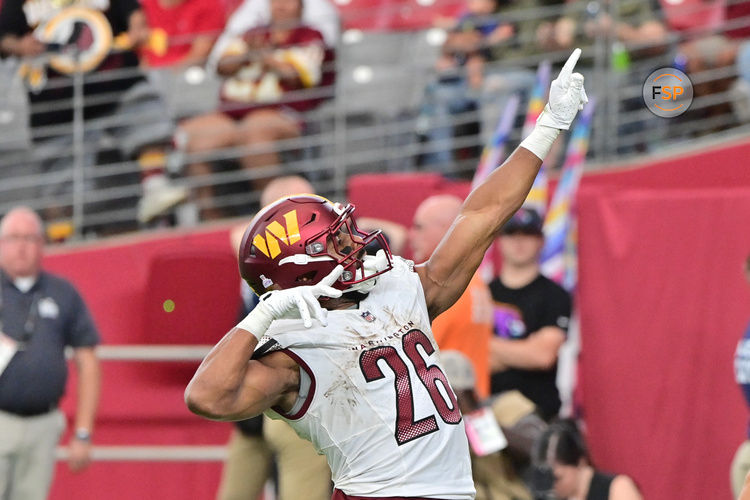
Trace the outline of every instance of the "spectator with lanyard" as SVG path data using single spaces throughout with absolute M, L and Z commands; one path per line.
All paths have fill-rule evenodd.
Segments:
M 24 206 L 11 210 L 0 222 L 0 498 L 7 500 L 45 500 L 53 477 L 58 441 L 66 426 L 65 415 L 57 408 L 66 386 L 67 366 L 64 350 L 66 346 L 72 347 L 77 371 L 77 408 L 74 424 L 74 432 L 68 447 L 69 466 L 75 473 L 87 467 L 91 459 L 91 442 L 100 386 L 100 370 L 95 348 L 99 341 L 98 333 L 83 299 L 68 281 L 42 270 L 41 263 L 44 241 L 42 224 L 37 214 Z

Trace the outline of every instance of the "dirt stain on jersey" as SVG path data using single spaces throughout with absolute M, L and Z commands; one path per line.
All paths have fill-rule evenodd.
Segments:
M 337 380 L 333 382 L 323 395 L 334 408 L 339 408 L 345 410 L 353 410 L 357 408 L 359 403 L 354 394 L 359 392 L 359 389 L 351 382 L 347 376 L 342 374 Z M 357 364 L 355 359 L 353 364 Z

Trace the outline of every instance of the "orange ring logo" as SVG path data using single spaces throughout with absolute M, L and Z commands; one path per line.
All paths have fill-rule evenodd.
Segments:
M 649 110 L 656 115 L 663 118 L 672 118 L 683 114 L 689 107 L 693 99 L 693 90 L 692 83 L 685 73 L 675 68 L 665 67 L 652 72 L 644 82 L 642 92 L 644 103 Z

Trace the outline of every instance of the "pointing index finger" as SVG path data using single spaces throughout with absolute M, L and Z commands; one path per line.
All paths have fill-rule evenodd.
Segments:
M 576 48 L 570 56 L 560 71 L 558 78 L 563 82 L 568 82 L 578 60 L 580 56 L 581 52 L 581 48 Z

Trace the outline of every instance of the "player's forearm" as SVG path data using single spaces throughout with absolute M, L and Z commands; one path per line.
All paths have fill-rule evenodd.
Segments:
M 417 268 L 424 287 L 430 316 L 433 319 L 453 304 L 461 295 L 479 266 L 486 251 L 499 233 L 502 226 L 522 204 L 541 165 L 541 160 L 532 153 L 519 147 L 502 166 L 493 171 L 487 179 L 470 193 L 453 225 L 441 243 L 425 265 Z
M 185 391 L 185 400 L 190 410 L 197 414 L 211 418 L 220 418 L 231 412 L 240 392 L 251 356 L 258 342 L 256 337 L 244 330 L 234 327 L 209 353 L 202 362 Z
M 100 365 L 93 348 L 80 348 L 76 354 L 78 375 L 77 398 L 77 409 L 75 419 L 75 430 L 83 429 L 89 432 L 93 432 L 95 417 L 99 399 L 100 389 Z
M 502 226 L 522 204 L 529 192 L 542 162 L 536 155 L 524 148 L 518 147 L 506 161 L 489 176 L 483 183 L 473 190 L 467 199 L 462 212 L 466 213 L 473 212 L 493 214 L 490 226 L 486 228 L 486 238 L 490 243 Z

